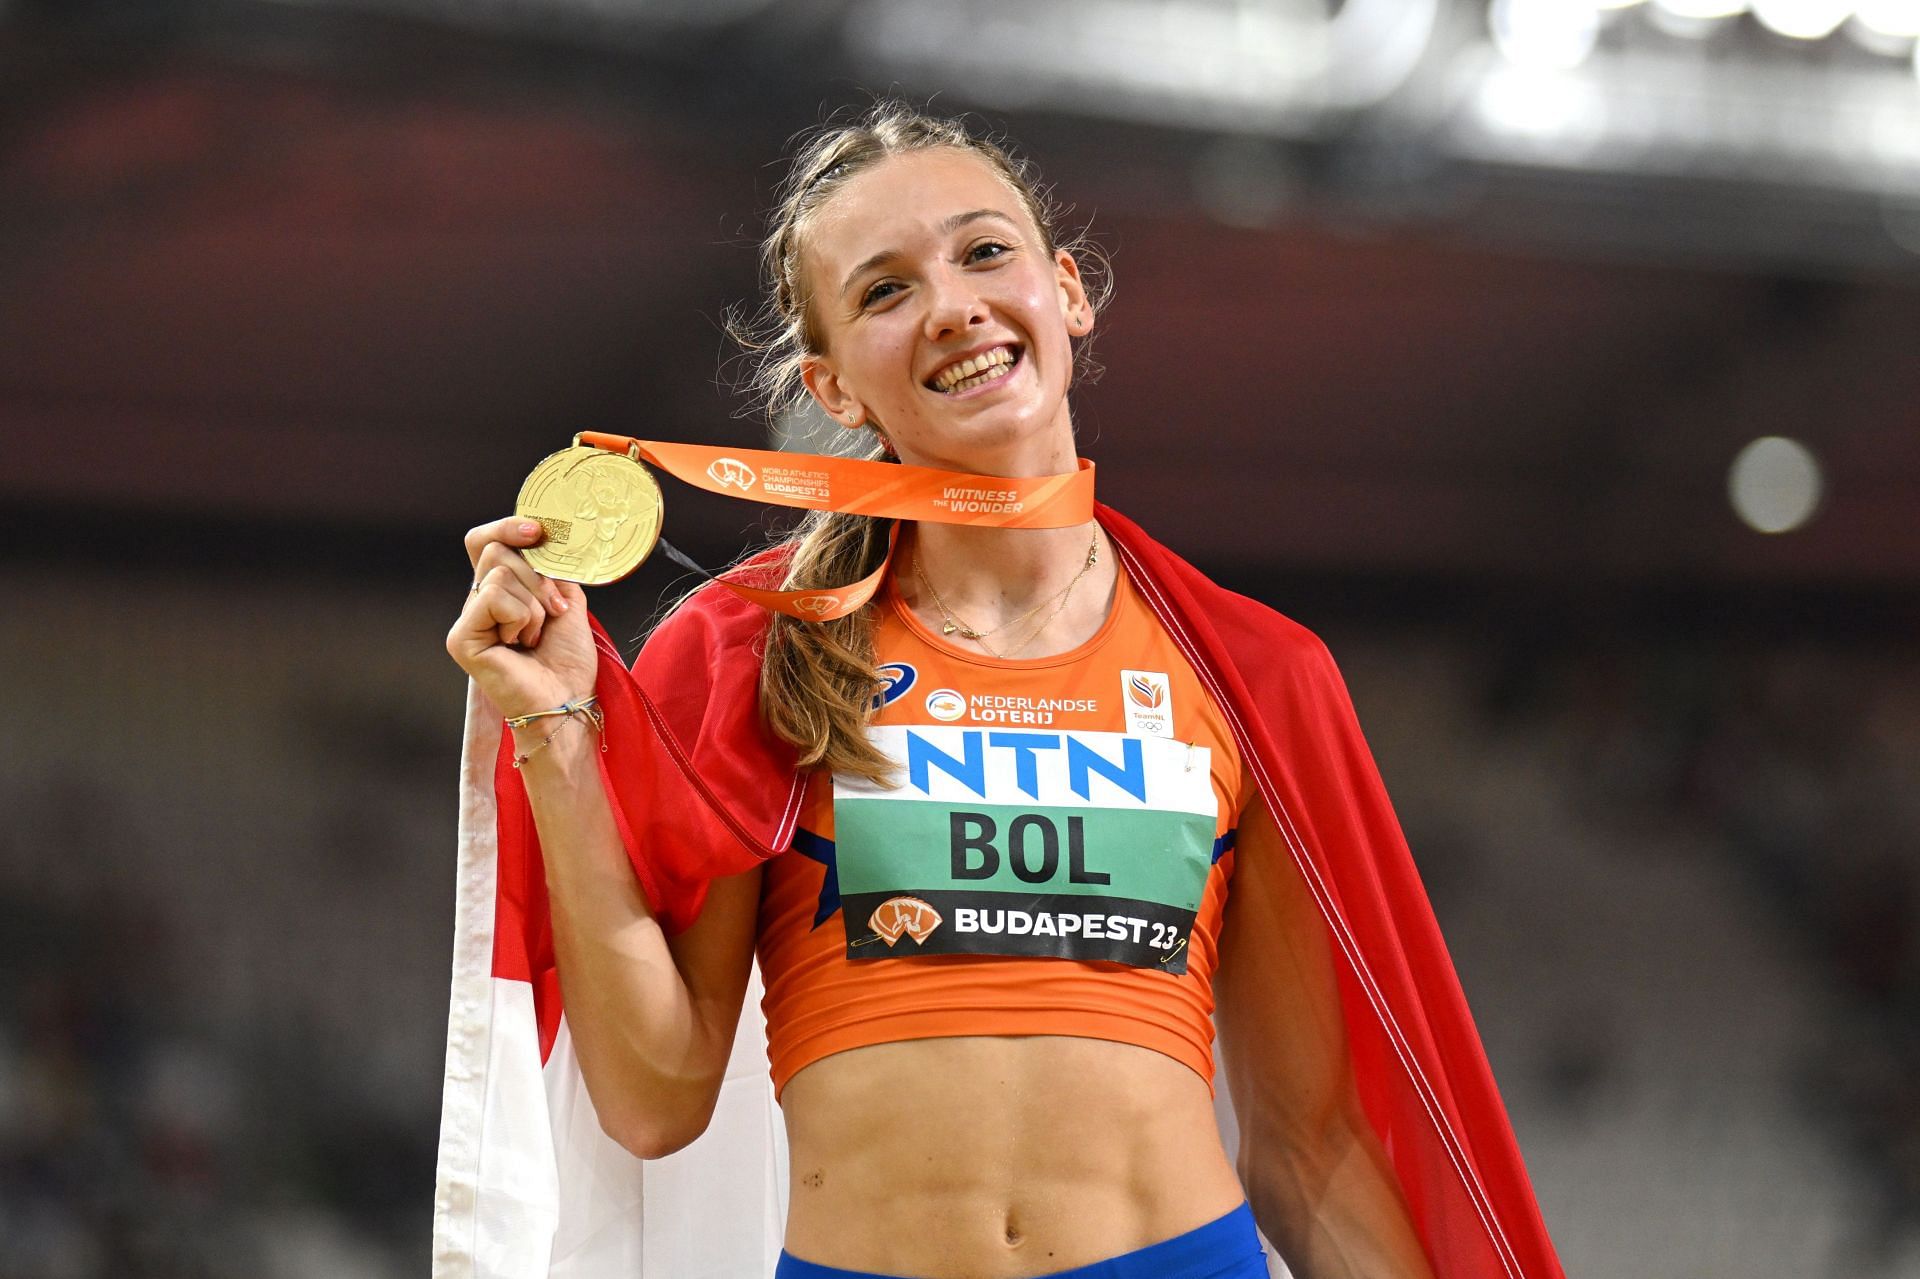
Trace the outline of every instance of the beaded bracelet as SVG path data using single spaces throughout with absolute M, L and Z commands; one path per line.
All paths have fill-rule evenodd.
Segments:
M 573 720 L 576 715 L 583 716 L 601 736 L 600 750 L 605 753 L 604 714 L 598 708 L 597 696 L 590 694 L 581 698 L 566 702 L 555 708 L 515 717 L 506 717 L 505 722 L 510 729 L 523 728 L 537 720 L 552 717 L 561 717 L 561 722 L 542 741 L 525 752 L 516 754 L 510 762 L 517 771 L 534 755 L 548 746 Z

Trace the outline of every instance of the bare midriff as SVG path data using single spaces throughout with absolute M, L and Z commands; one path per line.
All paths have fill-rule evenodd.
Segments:
M 785 1247 L 796 1257 L 823 1265 L 921 1279 L 1025 1279 L 1113 1257 L 1188 1232 L 1235 1209 L 1244 1195 L 1221 1146 L 1208 1087 L 1191 1069 L 1157 1052 L 1127 1044 L 1081 1038 L 1034 1036 L 923 1039 L 862 1047 L 825 1057 L 796 1073 L 782 1093 L 790 1150 L 790 1205 Z

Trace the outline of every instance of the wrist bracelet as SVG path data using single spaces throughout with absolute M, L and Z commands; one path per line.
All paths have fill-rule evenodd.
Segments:
M 543 718 L 560 717 L 561 721 L 551 732 L 536 745 L 524 752 L 515 754 L 511 761 L 512 767 L 518 770 L 534 755 L 547 747 L 573 720 L 576 715 L 584 717 L 596 732 L 601 733 L 600 750 L 605 753 L 604 715 L 598 708 L 596 695 L 590 695 L 567 702 L 556 708 L 515 717 L 507 717 L 505 722 L 509 728 L 517 729 Z
M 568 716 L 584 712 L 600 727 L 601 716 L 597 709 L 598 702 L 597 695 L 591 693 L 580 698 L 565 702 L 555 708 L 513 717 L 506 717 L 505 722 L 509 728 L 520 729 L 541 718 Z

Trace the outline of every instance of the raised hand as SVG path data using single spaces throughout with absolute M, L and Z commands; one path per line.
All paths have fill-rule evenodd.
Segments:
M 587 622 L 584 592 L 576 584 L 545 578 L 533 569 L 520 551 L 543 540 L 539 523 L 511 516 L 469 530 L 464 540 L 474 575 L 467 602 L 447 636 L 447 651 L 502 713 L 510 717 L 550 708 L 593 691 L 598 659 Z

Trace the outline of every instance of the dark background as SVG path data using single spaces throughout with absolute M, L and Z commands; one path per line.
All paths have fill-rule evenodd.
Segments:
M 414 1275 L 425 1268 L 451 919 L 453 790 L 462 681 L 440 646 L 468 579 L 459 533 L 505 511 L 528 466 L 582 428 L 759 446 L 719 318 L 755 301 L 754 246 L 790 134 L 889 89 L 1010 133 L 1113 258 L 1118 290 L 1095 339 L 1105 376 L 1076 392 L 1075 418 L 1105 497 L 1214 574 L 1323 632 L 1340 658 L 1448 932 L 1568 1272 L 1659 1276 L 1920 1275 L 1920 535 L 1920 87 L 1912 41 L 1853 21 L 1821 40 L 1785 37 L 1795 0 L 1688 23 L 1675 5 L 1377 0 L 798 3 L 581 0 L 0 4 L 0 657 L 8 674 L 0 797 L 0 1276 Z M 1728 505 L 1729 465 L 1760 436 L 1798 439 L 1823 468 L 1819 508 L 1792 532 L 1756 533 Z M 716 566 L 769 533 L 771 516 L 669 484 L 674 542 Z M 675 576 L 657 563 L 594 600 L 617 634 L 634 637 Z

